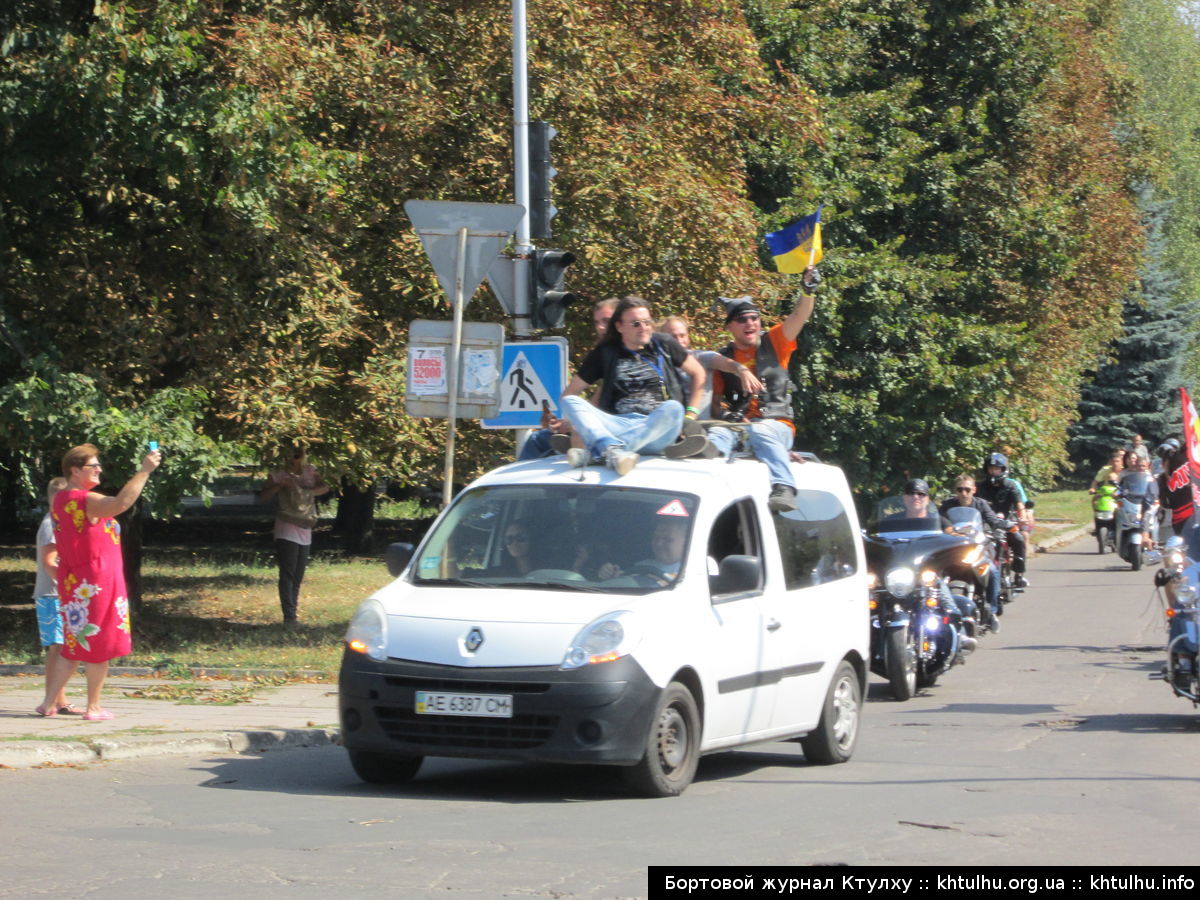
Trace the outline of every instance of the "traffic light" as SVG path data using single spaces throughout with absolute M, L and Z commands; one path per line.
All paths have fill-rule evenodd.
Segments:
M 533 238 L 549 239 L 552 235 L 550 221 L 558 212 L 551 200 L 551 181 L 557 173 L 551 163 L 550 142 L 558 132 L 547 122 L 530 122 L 528 129 L 529 197 L 529 215 L 530 233 Z
M 565 271 L 575 260 L 575 255 L 567 251 L 551 250 L 535 250 L 530 298 L 530 312 L 531 324 L 534 329 L 554 329 L 563 327 L 567 305 L 579 299 L 578 295 L 564 290 Z

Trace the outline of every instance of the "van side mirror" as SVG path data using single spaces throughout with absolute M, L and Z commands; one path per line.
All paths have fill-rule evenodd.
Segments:
M 391 543 L 385 551 L 385 562 L 390 575 L 397 577 L 405 570 L 414 553 L 414 545 L 410 543 Z
M 740 594 L 759 590 L 761 583 L 762 567 L 759 557 L 733 554 L 721 560 L 718 574 L 713 585 L 713 593 L 718 595 L 731 594 Z

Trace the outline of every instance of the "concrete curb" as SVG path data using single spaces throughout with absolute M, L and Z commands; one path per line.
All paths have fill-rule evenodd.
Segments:
M 0 741 L 0 768 L 23 768 L 88 764 L 100 761 L 174 756 L 258 752 L 327 746 L 339 743 L 338 729 L 301 729 L 257 730 L 101 737 L 86 742 L 64 741 Z
M 1091 526 L 1081 526 L 1051 537 L 1040 543 L 1034 548 L 1037 553 L 1049 552 L 1058 548 L 1066 544 L 1071 543 L 1089 534 L 1091 530 Z
M 191 677 L 200 677 L 233 680 L 249 680 L 255 678 L 282 679 L 304 676 L 323 682 L 327 681 L 331 683 L 336 680 L 336 674 L 321 671 L 243 668 L 220 668 L 190 667 Z M 135 666 L 109 666 L 109 676 L 153 677 L 159 675 L 168 675 L 171 671 L 165 666 L 141 667 Z M 42 676 L 44 672 L 43 664 L 0 664 L 0 676 L 12 676 L 27 675 Z

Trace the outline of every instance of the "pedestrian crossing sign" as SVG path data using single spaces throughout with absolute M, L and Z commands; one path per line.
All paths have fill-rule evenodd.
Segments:
M 491 429 L 540 427 L 544 403 L 554 416 L 561 416 L 560 401 L 562 391 L 566 384 L 567 362 L 567 341 L 563 338 L 549 338 L 538 342 L 516 342 L 503 344 L 500 389 L 501 393 L 499 411 L 495 417 L 482 420 L 482 427 Z

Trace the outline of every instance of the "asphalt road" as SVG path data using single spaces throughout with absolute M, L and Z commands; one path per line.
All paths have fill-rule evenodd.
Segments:
M 678 800 L 629 799 L 605 770 L 431 760 L 409 787 L 386 789 L 359 784 L 338 747 L 197 760 L 165 759 L 1 772 L 0 894 L 124 897 L 167 892 L 175 896 L 378 895 L 381 890 L 407 897 L 644 897 L 647 865 L 1061 865 L 1170 867 L 1200 841 L 1195 805 L 1200 727 L 1192 706 L 1145 676 L 1159 667 L 1163 628 L 1149 570 L 1134 574 L 1084 541 L 1033 563 L 1034 587 L 1009 608 L 1000 634 L 989 636 L 968 663 L 908 703 L 891 702 L 881 679 L 873 679 L 859 751 L 846 766 L 807 766 L 797 745 L 777 743 L 705 758 L 696 783 Z

